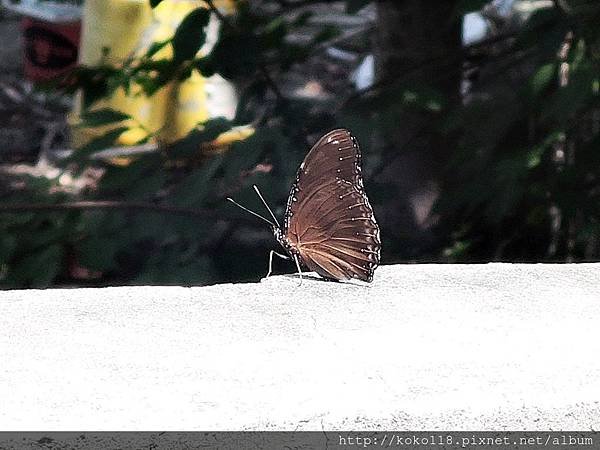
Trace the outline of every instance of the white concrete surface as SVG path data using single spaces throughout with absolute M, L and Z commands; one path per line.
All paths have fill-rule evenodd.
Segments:
M 277 276 L 256 284 L 219 285 L 201 288 L 147 287 L 0 292 L 0 430 L 319 430 L 323 429 L 494 430 L 600 430 L 600 264 L 562 265 L 487 265 L 415 265 L 379 267 L 373 285 L 361 286 L 305 279 L 301 287 L 292 276 Z

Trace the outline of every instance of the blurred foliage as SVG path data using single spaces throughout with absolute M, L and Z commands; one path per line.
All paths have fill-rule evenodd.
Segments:
M 452 260 L 567 261 L 599 260 L 600 254 L 600 91 L 600 4 L 591 1 L 576 0 L 555 3 L 554 7 L 536 10 L 515 33 L 494 49 L 496 56 L 486 63 L 464 99 L 464 103 L 449 114 L 446 121 L 447 130 L 461 136 L 448 169 L 437 211 L 452 227 L 447 227 L 449 244 L 443 254 Z
M 268 250 L 275 242 L 261 223 L 223 200 L 229 196 L 261 213 L 262 209 L 250 186 L 258 184 L 279 218 L 283 216 L 287 194 L 300 160 L 321 133 L 337 126 L 347 126 L 359 137 L 365 156 L 365 184 L 381 224 L 385 262 L 419 259 L 462 262 L 498 260 L 557 261 L 598 259 L 600 222 L 600 103 L 600 5 L 594 1 L 566 0 L 534 12 L 524 23 L 486 41 L 464 48 L 465 79 L 460 103 L 449 100 L 458 93 L 443 92 L 417 76 L 377 84 L 362 91 L 350 90 L 341 98 L 309 99 L 291 95 L 281 88 L 280 80 L 315 57 L 342 32 L 328 24 L 302 42 L 287 39 L 290 33 L 302 29 L 312 17 L 311 9 L 301 8 L 311 1 L 268 1 L 263 8 L 238 0 L 235 16 L 217 15 L 222 22 L 218 40 L 209 55 L 196 56 L 206 39 L 204 28 L 214 10 L 199 8 L 188 14 L 171 40 L 154 44 L 143 57 L 126 61 L 122 66 L 80 67 L 70 75 L 67 85 L 83 91 L 87 108 L 121 88 L 129 92 L 136 83 L 150 96 L 170 81 L 184 79 L 195 71 L 207 76 L 217 73 L 237 84 L 240 101 L 233 122 L 218 117 L 202 124 L 180 141 L 156 151 L 130 157 L 125 165 L 93 154 L 113 145 L 129 116 L 104 108 L 82 116 L 83 124 L 115 127 L 60 163 L 59 171 L 45 176 L 4 174 L 0 180 L 0 280 L 4 287 L 41 287 L 65 285 L 154 284 L 202 284 L 220 281 L 256 279 L 265 273 Z M 398 207 L 389 183 L 377 176 L 396 156 L 388 131 L 405 126 L 406 111 L 422 112 L 443 136 L 448 136 L 447 163 L 434 209 L 436 244 L 417 256 L 403 251 L 402 230 L 392 233 L 386 212 Z M 220 152 L 205 151 L 221 133 L 252 122 L 256 133 Z M 487 2 L 462 0 L 450 21 L 462 20 L 463 14 L 482 8 Z M 370 2 L 347 0 L 346 11 L 353 15 Z M 153 58 L 164 46 L 173 46 L 173 59 Z M 73 180 L 87 180 L 82 189 L 73 189 Z M 368 35 L 363 37 L 366 49 L 371 46 Z M 148 0 L 154 8 L 161 0 Z

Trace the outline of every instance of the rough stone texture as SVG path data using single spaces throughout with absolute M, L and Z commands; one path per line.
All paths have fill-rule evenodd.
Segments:
M 465 430 L 544 429 L 599 430 L 600 421 L 600 264 L 560 265 L 424 265 L 384 266 L 377 270 L 373 285 L 341 284 L 306 278 L 300 287 L 296 276 L 277 276 L 256 284 L 219 285 L 199 288 L 145 287 L 0 292 L 0 428 L 7 430 L 156 430 L 357 429 Z

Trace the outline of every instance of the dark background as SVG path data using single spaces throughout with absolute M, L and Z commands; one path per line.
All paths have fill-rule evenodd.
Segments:
M 116 66 L 78 67 L 55 82 L 33 85 L 23 80 L 18 47 L 18 18 L 4 11 L 1 23 L 6 43 L 0 77 L 0 131 L 2 167 L 0 171 L 0 282 L 4 288 L 138 284 L 206 284 L 215 282 L 257 280 L 266 273 L 268 251 L 278 245 L 264 224 L 224 200 L 228 196 L 266 215 L 251 186 L 256 183 L 281 219 L 296 169 L 310 147 L 325 131 L 341 126 L 349 128 L 361 142 L 366 190 L 381 228 L 383 264 L 414 262 L 560 262 L 597 261 L 600 255 L 600 3 L 590 0 L 404 1 L 279 1 L 236 2 L 235 15 L 216 14 L 221 22 L 218 42 L 207 56 L 195 56 L 204 41 L 203 26 L 214 11 L 212 2 L 184 19 L 171 42 L 174 58 L 156 60 L 152 48 L 140 59 Z M 218 73 L 235 84 L 239 98 L 235 119 L 213 118 L 181 140 L 137 155 L 123 148 L 125 162 L 93 157 L 95 152 L 112 146 L 116 135 L 112 131 L 70 153 L 67 120 L 74 92 L 81 92 L 89 109 L 116 89 L 137 84 L 150 96 L 162 86 L 185 78 L 195 71 L 207 76 Z M 249 123 L 254 127 L 254 135 L 215 151 L 211 144 L 221 132 Z M 81 116 L 88 125 L 118 124 L 128 117 L 104 110 Z M 277 271 L 294 271 L 293 265 L 280 262 Z

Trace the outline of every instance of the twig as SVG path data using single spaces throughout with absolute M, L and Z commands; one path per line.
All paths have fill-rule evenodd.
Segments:
M 90 210 L 88 209 L 107 209 L 137 211 L 146 211 L 179 215 L 193 217 L 216 219 L 222 218 L 211 211 L 204 209 L 194 209 L 148 203 L 138 202 L 102 201 L 79 201 L 77 202 L 71 202 L 55 204 L 18 204 L 12 205 L 8 204 L 0 204 L 0 214 L 8 213 L 44 211 Z

